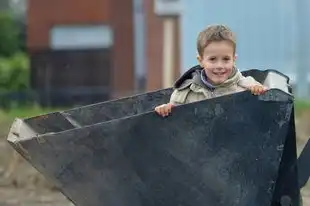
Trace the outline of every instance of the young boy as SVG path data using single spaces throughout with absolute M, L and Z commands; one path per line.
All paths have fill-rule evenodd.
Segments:
M 234 33 L 227 27 L 223 25 L 213 25 L 200 32 L 197 41 L 197 49 L 198 53 L 197 58 L 199 65 L 190 69 L 177 80 L 174 85 L 174 91 L 171 96 L 170 102 L 156 107 L 155 110 L 159 115 L 168 116 L 171 111 L 173 106 L 202 100 L 217 97 L 247 90 L 250 90 L 253 94 L 258 95 L 264 93 L 267 89 L 252 77 L 244 77 L 239 70 L 235 67 L 236 55 L 236 42 Z

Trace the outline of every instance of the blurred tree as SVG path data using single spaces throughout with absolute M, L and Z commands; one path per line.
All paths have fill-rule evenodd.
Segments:
M 9 91 L 21 91 L 29 88 L 29 78 L 30 80 L 29 73 L 29 59 L 27 55 L 23 53 L 16 53 L 10 57 L 4 58 L 0 58 L 0 92 Z
M 0 0 L 0 11 L 5 11 L 9 9 L 10 5 L 10 1 L 8 0 Z
M 28 0 L 5 0 L 7 1 L 8 1 L 8 6 L 10 10 L 16 18 L 21 20 L 24 21 L 26 20 L 27 1 Z M 5 1 L 4 0 L 0 0 L 3 1 Z
M 21 43 L 20 36 L 19 26 L 16 23 L 13 17 L 10 13 L 6 12 L 0 12 L 0 56 L 8 57 L 14 54 L 20 50 Z

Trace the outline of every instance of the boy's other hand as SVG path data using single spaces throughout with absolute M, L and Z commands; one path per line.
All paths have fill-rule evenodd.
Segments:
M 260 95 L 264 93 L 268 90 L 268 88 L 262 85 L 256 85 L 249 88 L 249 90 L 250 90 L 252 94 L 256 95 Z
M 175 105 L 171 104 L 172 103 L 166 103 L 168 104 L 163 104 L 156 107 L 155 110 L 158 114 L 164 117 L 168 116 L 171 113 L 172 109 Z

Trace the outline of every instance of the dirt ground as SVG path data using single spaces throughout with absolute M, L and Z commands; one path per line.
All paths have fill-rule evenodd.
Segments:
M 72 206 L 73 204 L 69 201 L 58 191 L 45 181 L 45 179 L 32 168 L 29 164 L 22 160 L 16 169 L 17 172 L 12 177 L 5 177 L 5 173 L 10 162 L 13 156 L 13 151 L 10 146 L 6 142 L 6 136 L 11 122 L 8 123 L 0 122 L 0 206 L 56 206 Z M 296 126 L 298 142 L 297 143 L 299 152 L 303 147 L 310 135 L 310 111 L 301 113 L 303 114 L 296 119 Z M 302 191 L 304 206 L 310 206 L 310 184 L 308 184 Z

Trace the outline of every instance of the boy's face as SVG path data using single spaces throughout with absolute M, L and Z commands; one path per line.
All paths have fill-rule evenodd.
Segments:
M 203 57 L 199 56 L 199 54 L 197 58 L 199 62 L 201 67 L 203 67 L 205 71 L 208 78 L 208 81 L 213 84 L 220 84 L 224 82 L 224 81 L 228 79 L 233 70 L 234 64 L 236 58 L 234 54 L 234 49 L 232 43 L 228 41 L 215 41 L 208 44 L 208 45 L 204 50 Z

